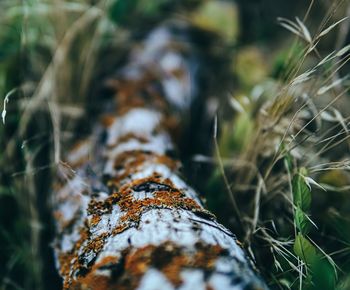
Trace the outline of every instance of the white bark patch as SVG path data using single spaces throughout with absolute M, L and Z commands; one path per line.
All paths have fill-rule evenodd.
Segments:
M 194 290 L 192 289 L 201 290 L 206 290 L 206 284 L 204 280 L 204 275 L 203 271 L 199 270 L 185 270 L 181 272 L 181 277 L 183 280 L 183 284 L 177 289 L 180 290 Z
M 90 154 L 90 152 L 92 148 L 90 140 L 86 140 L 79 144 L 78 147 L 69 154 L 67 158 L 67 162 L 70 164 L 77 164 L 84 160 L 86 162 Z
M 60 245 L 62 252 L 68 252 L 72 250 L 76 242 L 79 240 L 80 236 L 77 231 L 72 231 L 72 233 L 63 235 L 62 240 L 60 244 Z
M 58 206 L 56 212 L 59 213 L 58 225 L 60 226 L 60 230 L 62 230 L 65 224 L 68 223 L 75 218 L 77 214 L 82 215 L 81 220 L 86 217 L 86 212 L 87 206 L 90 200 L 89 196 L 84 196 L 82 193 L 87 187 L 83 179 L 77 174 L 73 179 L 68 181 L 66 185 L 58 191 L 55 198 Z
M 105 246 L 98 258 L 97 263 L 110 255 L 120 254 L 131 245 L 135 248 L 141 248 L 148 245 L 160 245 L 167 241 L 171 241 L 180 246 L 183 246 L 194 251 L 196 243 L 201 242 L 212 245 L 218 245 L 228 250 L 231 255 L 245 264 L 246 258 L 242 250 L 237 244 L 229 231 L 215 221 L 209 221 L 199 217 L 193 213 L 185 210 L 157 209 L 152 209 L 144 213 L 137 228 L 133 227 L 115 236 L 110 236 L 106 241 Z M 117 218 L 111 215 L 110 218 L 117 220 Z M 115 216 L 120 216 L 119 213 Z
M 151 139 L 147 143 L 139 141 L 140 140 L 134 139 L 129 140 L 126 142 L 120 143 L 107 153 L 109 156 L 109 158 L 114 158 L 124 152 L 134 150 L 139 150 L 148 151 L 160 154 L 165 154 L 166 150 L 174 149 L 170 141 L 170 137 L 166 134 L 158 134 L 149 138 Z M 141 133 L 146 136 L 145 132 Z
M 154 198 L 154 197 L 153 193 L 148 192 L 144 191 L 140 192 L 137 192 L 133 193 L 133 196 L 134 200 L 143 200 L 147 198 Z
M 119 138 L 126 134 L 131 133 L 142 136 L 147 137 L 151 136 L 156 127 L 160 124 L 161 118 L 161 113 L 147 109 L 140 108 L 136 108 L 131 110 L 121 117 L 116 119 L 110 127 L 108 131 L 108 135 L 107 146 L 112 146 L 118 143 Z
M 162 81 L 163 86 L 165 91 L 165 95 L 169 102 L 179 108 L 183 110 L 189 107 L 191 103 L 192 99 L 192 93 L 191 86 L 192 84 L 190 76 L 191 72 L 187 64 L 184 59 L 180 54 L 173 51 L 169 51 L 163 55 L 160 61 L 160 68 L 164 73 L 164 77 Z
M 164 274 L 159 271 L 155 269 L 150 269 L 143 277 L 139 286 L 136 290 L 175 290 L 175 287 L 168 280 L 164 275 Z

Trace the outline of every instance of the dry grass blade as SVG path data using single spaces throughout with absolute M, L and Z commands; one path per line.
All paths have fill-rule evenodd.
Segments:
M 298 36 L 302 38 L 303 38 L 303 34 L 300 31 L 300 29 L 298 25 L 297 25 L 293 22 L 288 19 L 279 17 L 277 19 L 280 25 L 293 33 Z
M 350 44 L 345 46 L 337 52 L 335 56 L 338 57 L 340 57 L 347 53 L 350 49 Z
M 317 40 L 318 39 L 322 37 L 327 34 L 338 25 L 349 18 L 349 16 L 347 16 L 343 18 L 331 25 L 327 28 L 320 32 L 321 33 L 317 36 Z
M 316 69 L 313 69 L 309 70 L 302 74 L 296 77 L 292 80 L 290 85 L 293 86 L 295 86 L 302 83 L 307 81 L 311 79 L 311 75 L 316 71 Z
M 241 214 L 239 209 L 234 195 L 231 189 L 231 187 L 225 172 L 225 169 L 222 161 L 218 142 L 217 141 L 217 134 L 218 126 L 217 115 L 214 120 L 214 127 L 213 136 L 215 148 L 216 156 L 218 160 L 220 171 L 224 180 L 229 197 L 234 209 L 234 211 L 237 217 L 239 222 L 243 229 L 243 225 L 241 224 L 242 218 Z
M 5 120 L 7 112 L 6 109 L 6 105 L 9 101 L 9 97 L 17 91 L 17 88 L 12 89 L 10 92 L 9 91 L 6 95 L 4 99 L 3 106 L 2 115 L 1 113 L 2 119 L 2 121 L 5 126 Z
M 297 17 L 296 18 L 296 23 L 288 19 L 279 17 L 277 19 L 280 25 L 293 33 L 306 41 L 307 43 L 312 44 L 313 42 L 311 35 L 308 29 L 304 23 Z
M 326 86 L 322 86 L 322 87 L 318 89 L 317 94 L 317 95 L 321 95 L 327 92 L 333 88 L 338 86 L 346 80 L 348 79 L 348 75 L 347 75 L 342 78 L 341 78 L 335 80 L 330 84 Z
M 26 130 L 29 122 L 33 114 L 45 99 L 49 99 L 55 91 L 55 81 L 56 77 L 59 73 L 56 68 L 58 68 L 65 60 L 68 52 L 72 44 L 78 33 L 79 33 L 85 29 L 89 23 L 104 15 L 101 10 L 95 7 L 91 7 L 75 21 L 71 27 L 66 33 L 56 50 L 51 63 L 48 66 L 36 89 L 22 114 L 20 124 L 18 129 L 17 136 L 22 136 Z M 15 137 L 8 143 L 7 148 L 14 148 Z
M 307 42 L 312 43 L 312 39 L 311 35 L 309 31 L 303 22 L 297 17 L 296 16 L 296 20 L 298 24 L 303 35 L 303 37 Z

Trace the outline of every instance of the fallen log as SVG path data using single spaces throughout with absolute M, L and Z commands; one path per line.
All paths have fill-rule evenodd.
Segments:
M 119 289 L 159 290 L 182 289 L 196 290 L 205 289 L 268 289 L 264 283 L 252 269 L 252 265 L 233 234 L 215 220 L 215 216 L 204 208 L 198 195 L 181 177 L 179 172 L 180 162 L 171 157 L 174 150 L 172 139 L 179 125 L 179 113 L 187 110 L 195 93 L 195 54 L 186 35 L 185 24 L 166 24 L 152 31 L 141 46 L 131 51 L 130 61 L 118 72 L 118 76 L 109 83 L 116 89 L 114 109 L 104 114 L 90 137 L 78 143 L 66 157 L 67 162 L 61 164 L 54 199 L 57 236 L 54 246 L 58 271 L 62 277 L 64 289 Z

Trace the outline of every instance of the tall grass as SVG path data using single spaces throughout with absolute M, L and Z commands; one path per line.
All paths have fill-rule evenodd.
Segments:
M 115 32 L 115 26 L 107 16 L 108 1 L 99 1 L 94 4 L 89 1 L 56 1 L 35 0 L 31 1 L 1 1 L 0 6 L 1 45 L 0 52 L 1 63 L 0 70 L 0 94 L 2 98 L 2 125 L 0 129 L 1 203 L 1 243 L 0 289 L 54 289 L 59 287 L 58 279 L 55 273 L 51 247 L 52 236 L 50 206 L 50 174 L 61 159 L 62 144 L 67 144 L 71 137 L 71 132 L 86 110 L 93 77 L 96 77 L 95 66 L 103 47 L 116 41 L 111 37 Z
M 343 233 L 349 228 L 349 184 L 350 180 L 349 167 L 349 73 L 350 48 L 346 40 L 349 36 L 349 18 L 345 15 L 349 8 L 345 1 L 333 1 L 315 30 L 309 29 L 307 23 L 315 24 L 309 16 L 313 11 L 313 0 L 305 14 L 293 19 L 279 18 L 277 23 L 293 35 L 294 41 L 286 34 L 285 40 L 291 48 L 283 53 L 283 60 L 277 74 L 272 72 L 277 68 L 271 68 L 259 82 L 247 87 L 250 71 L 261 70 L 261 63 L 266 56 L 253 54 L 247 55 L 246 47 L 242 48 L 235 61 L 239 86 L 244 87 L 228 97 L 232 108 L 233 118 L 219 120 L 220 135 L 217 139 L 215 152 L 217 168 L 209 183 L 209 205 L 225 214 L 219 214 L 240 237 L 273 287 L 283 289 L 346 289 L 349 285 L 348 271 L 350 256 L 348 235 Z M 217 198 L 218 187 L 227 192 L 232 203 L 231 209 Z M 246 62 L 250 63 L 248 71 L 239 58 L 244 52 Z
M 350 228 L 349 169 L 349 69 L 350 48 L 346 40 L 349 36 L 349 19 L 344 18 L 350 9 L 346 1 L 334 0 L 327 6 L 325 15 L 320 19 L 312 19 L 316 1 L 311 1 L 298 18 L 281 18 L 276 21 L 286 30 L 277 45 L 266 38 L 268 54 L 255 42 L 249 44 L 220 42 L 209 53 L 231 52 L 234 56 L 233 78 L 236 88 L 227 100 L 222 100 L 222 106 L 228 103 L 232 109 L 216 119 L 213 155 L 199 159 L 211 163 L 214 169 L 210 182 L 205 188 L 209 205 L 223 222 L 237 234 L 272 287 L 279 289 L 314 289 L 322 285 L 323 289 L 345 289 L 349 288 L 350 235 L 345 229 Z M 0 1 L 0 107 L 3 113 L 0 128 L 0 273 L 0 289 L 52 289 L 60 287 L 49 243 L 52 239 L 50 192 L 51 175 L 62 158 L 62 153 L 71 140 L 84 133 L 90 114 L 102 101 L 93 97 L 97 83 L 113 70 L 111 63 L 120 63 L 132 40 L 130 31 L 153 25 L 170 15 L 169 6 L 177 17 L 193 18 L 192 9 L 201 1 L 158 1 L 90 1 L 36 0 L 26 1 Z M 216 79 L 217 85 L 213 90 L 222 91 L 226 96 L 229 89 Z M 226 32 L 216 34 L 226 37 Z

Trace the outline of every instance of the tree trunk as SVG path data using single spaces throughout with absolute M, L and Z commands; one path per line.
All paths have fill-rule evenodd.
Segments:
M 67 156 L 67 163 L 62 164 L 59 171 L 60 176 L 55 195 L 55 215 L 57 223 L 57 236 L 55 247 L 57 266 L 64 282 L 63 289 L 124 289 L 155 290 L 186 289 L 190 290 L 211 289 L 267 289 L 266 285 L 257 276 L 251 268 L 251 264 L 232 233 L 216 221 L 215 216 L 204 208 L 197 194 L 178 174 L 180 162 L 170 157 L 174 149 L 172 138 L 178 130 L 180 113 L 188 109 L 196 90 L 196 58 L 186 35 L 186 27 L 182 24 L 167 24 L 153 31 L 140 47 L 131 52 L 130 61 L 109 84 L 116 88 L 114 109 L 104 115 L 90 138 L 77 144 Z

